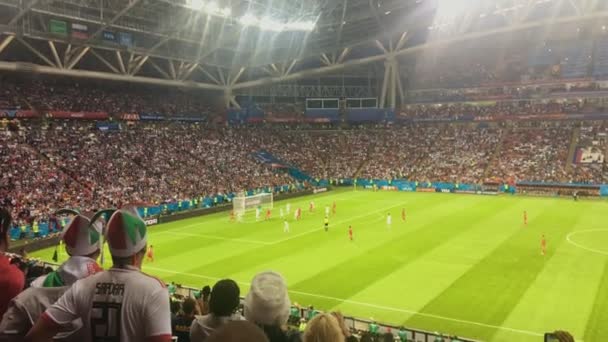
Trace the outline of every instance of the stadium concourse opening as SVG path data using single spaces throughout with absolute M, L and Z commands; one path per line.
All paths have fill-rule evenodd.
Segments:
M 38 1 L 0 1 L 0 241 L 0 341 L 143 341 L 164 342 L 244 340 L 280 342 L 409 341 L 606 341 L 608 316 L 606 231 L 608 184 L 608 2 L 580 0 L 225 0 Z

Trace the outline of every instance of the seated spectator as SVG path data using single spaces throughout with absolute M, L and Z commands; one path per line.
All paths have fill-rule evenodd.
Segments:
M 172 328 L 173 336 L 178 337 L 178 341 L 183 342 L 190 342 L 190 328 L 192 323 L 195 318 L 196 302 L 193 298 L 186 298 L 182 304 L 181 309 L 182 312 L 172 321 Z
M 284 279 L 280 274 L 269 271 L 257 274 L 252 281 L 249 292 L 245 299 L 244 308 L 245 318 L 249 321 L 256 324 L 262 328 L 271 342 L 281 342 L 300 341 L 299 332 L 286 329 L 285 326 L 289 317 L 289 311 L 291 304 Z
M 8 234 L 11 223 L 11 217 L 10 212 L 6 209 L 0 206 L 0 317 L 3 316 L 7 309 L 10 301 L 23 290 L 25 283 L 25 275 L 21 272 L 17 266 L 11 264 L 10 259 L 3 254 L 8 250 L 9 244 L 9 238 Z
M 312 319 L 308 324 L 303 336 L 303 342 L 341 342 L 345 340 L 345 337 L 339 324 L 337 319 L 332 314 L 319 314 Z
M 385 332 L 387 333 L 382 334 L 382 338 L 381 338 L 383 342 L 394 342 L 395 340 L 395 338 L 393 334 L 389 332 Z
M 269 342 L 265 332 L 255 325 L 247 321 L 232 321 L 227 323 L 212 333 L 207 340 L 209 342 L 241 342 L 245 341 L 250 342 Z
M 112 268 L 76 282 L 62 297 L 41 316 L 26 337 L 26 341 L 48 341 L 60 331 L 62 327 L 78 318 L 82 319 L 84 331 L 90 333 L 83 341 L 115 340 L 126 341 L 171 342 L 171 324 L 169 310 L 169 300 L 166 287 L 162 281 L 144 274 L 140 271 L 146 250 L 147 229 L 144 221 L 134 214 L 125 210 L 115 212 L 108 221 L 106 236 L 113 262 Z M 109 330 L 108 327 L 117 327 Z
M 210 295 L 209 304 L 209 314 L 197 317 L 192 323 L 190 329 L 190 340 L 194 342 L 202 342 L 215 330 L 231 321 L 244 319 L 240 314 L 235 313 L 240 303 L 240 289 L 234 280 L 226 279 L 219 281 L 214 285 Z
M 91 225 L 91 221 L 87 217 L 77 214 L 63 230 L 61 234 L 61 238 L 64 242 L 66 251 L 69 257 L 57 270 L 46 275 L 38 278 L 32 282 L 31 286 L 36 287 L 53 287 L 70 286 L 76 281 L 101 271 L 103 271 L 96 261 L 100 254 L 100 245 L 98 241 L 92 242 L 90 239 L 90 229 L 94 229 L 97 234 L 101 234 L 102 228 L 100 223 L 96 222 Z

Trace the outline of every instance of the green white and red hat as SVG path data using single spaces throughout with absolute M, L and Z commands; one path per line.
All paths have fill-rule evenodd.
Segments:
M 72 219 L 64 228 L 61 233 L 61 239 L 64 241 L 68 254 L 72 256 L 87 256 L 99 250 L 101 246 L 100 243 L 100 238 L 102 231 L 102 225 L 98 222 L 91 224 L 90 219 L 83 215 L 77 214 Z
M 147 231 L 146 224 L 136 212 L 130 211 L 125 209 L 121 209 L 114 212 L 110 218 L 107 225 L 105 238 L 108 243 L 110 251 L 113 256 L 122 258 L 134 255 L 140 251 L 146 246 L 147 240 Z

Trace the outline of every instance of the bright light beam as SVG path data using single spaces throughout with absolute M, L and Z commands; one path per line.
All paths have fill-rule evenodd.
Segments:
M 471 9 L 481 1 L 467 0 L 438 0 L 438 5 L 435 17 L 435 25 L 441 25 L 452 21 Z

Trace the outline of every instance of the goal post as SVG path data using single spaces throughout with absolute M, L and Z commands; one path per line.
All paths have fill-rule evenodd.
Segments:
M 245 215 L 244 214 L 249 211 L 252 211 L 259 207 L 263 209 L 273 209 L 273 193 L 261 193 L 256 195 L 248 196 L 238 196 L 234 197 L 232 202 L 233 206 L 234 213 L 239 216 Z

